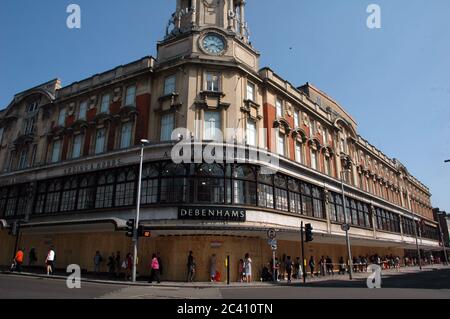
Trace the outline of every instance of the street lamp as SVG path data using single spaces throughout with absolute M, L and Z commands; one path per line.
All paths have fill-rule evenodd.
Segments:
M 141 194 L 142 176 L 143 166 L 144 150 L 145 146 L 151 143 L 147 140 L 143 139 L 139 142 L 141 143 L 140 155 L 140 159 L 139 174 L 136 205 L 136 217 L 134 226 L 133 239 L 133 259 L 132 278 L 132 282 L 136 282 L 137 265 L 138 243 L 138 232 L 140 213 Z
M 352 255 L 350 242 L 349 231 L 350 227 L 348 222 L 346 206 L 346 202 L 344 184 L 344 174 L 351 171 L 352 163 L 349 157 L 345 157 L 342 161 L 343 166 L 343 170 L 341 172 L 341 178 L 342 196 L 343 202 L 344 218 L 344 222 L 343 229 L 345 230 L 346 236 L 346 240 L 348 256 L 349 272 L 349 279 L 352 280 L 353 276 L 353 272 Z
M 450 163 L 450 160 L 446 160 L 445 163 Z

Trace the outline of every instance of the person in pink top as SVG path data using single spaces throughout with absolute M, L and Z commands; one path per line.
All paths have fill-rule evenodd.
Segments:
M 151 264 L 151 274 L 149 283 L 152 283 L 155 279 L 159 285 L 160 281 L 160 268 L 158 259 L 156 254 L 153 254 Z

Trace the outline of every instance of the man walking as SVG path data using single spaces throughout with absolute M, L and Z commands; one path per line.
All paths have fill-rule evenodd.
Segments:
M 20 247 L 16 253 L 14 260 L 16 265 L 16 268 L 17 272 L 21 273 L 22 271 L 22 267 L 24 256 L 23 250 Z

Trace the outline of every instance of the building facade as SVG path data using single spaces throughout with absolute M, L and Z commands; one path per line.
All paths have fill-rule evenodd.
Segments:
M 147 275 L 150 253 L 161 251 L 165 280 L 185 280 L 187 253 L 192 250 L 196 259 L 198 280 L 209 278 L 209 260 L 214 253 L 217 257 L 217 269 L 224 274 L 225 256 L 231 256 L 231 275 L 234 281 L 238 276 L 238 261 L 248 252 L 252 258 L 255 278 L 273 255 L 267 240 L 267 229 L 277 229 L 278 255 L 300 256 L 300 223 L 312 223 L 316 240 L 307 246 L 307 257 L 329 255 L 336 261 L 341 256 L 346 257 L 345 234 L 341 228 L 346 207 L 354 256 L 403 254 L 416 248 L 416 236 L 423 250 L 439 250 L 438 227 L 433 218 L 430 190 L 410 174 L 398 160 L 389 158 L 359 135 L 356 121 L 332 98 L 309 83 L 297 88 L 268 68 L 259 68 L 259 54 L 249 40 L 244 0 L 178 0 L 163 40 L 157 44 L 158 58 L 147 57 L 63 87 L 59 80 L 53 80 L 15 95 L 13 100 L 0 114 L 0 235 L 1 249 L 0 264 L 9 265 L 16 243 L 27 251 L 35 247 L 41 264 L 50 245 L 57 250 L 57 267 L 75 263 L 88 270 L 93 270 L 93 256 L 98 249 L 105 257 L 119 250 L 123 256 L 131 250 L 131 239 L 125 236 L 126 221 L 135 216 L 140 142 L 144 138 L 151 142 L 145 146 L 141 203 L 141 225 L 152 228 L 152 236 L 139 241 L 139 272 Z M 260 156 L 245 161 L 174 163 L 171 153 L 178 140 L 173 130 L 180 127 L 188 129 L 192 143 L 205 149 L 211 140 L 218 141 L 218 132 L 231 128 L 239 133 L 232 138 L 233 155 L 251 150 L 277 158 L 277 174 L 263 174 L 262 169 L 268 164 Z M 347 199 L 343 204 L 341 178 L 344 182 Z M 9 235 L 16 226 L 19 222 L 18 236 Z M 230 146 L 228 140 L 218 143 L 219 148 Z M 352 164 L 350 170 L 344 169 L 343 162 Z

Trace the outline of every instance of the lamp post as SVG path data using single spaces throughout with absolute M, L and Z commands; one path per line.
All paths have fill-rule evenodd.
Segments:
M 446 160 L 445 163 L 450 163 L 450 160 Z
M 343 201 L 344 219 L 344 228 L 346 235 L 346 240 L 348 257 L 349 273 L 349 279 L 352 280 L 353 276 L 353 271 L 352 256 L 350 240 L 349 231 L 350 227 L 348 222 L 346 205 L 346 201 L 344 185 L 344 174 L 351 171 L 352 162 L 351 161 L 348 157 L 345 157 L 342 162 L 343 164 L 343 169 L 341 172 L 341 177 L 342 197 Z
M 136 282 L 137 267 L 138 243 L 138 231 L 140 215 L 141 192 L 142 178 L 143 165 L 144 151 L 144 147 L 149 144 L 149 140 L 141 140 L 140 159 L 139 174 L 136 205 L 136 215 L 134 227 L 133 238 L 133 259 L 132 278 L 132 282 Z

